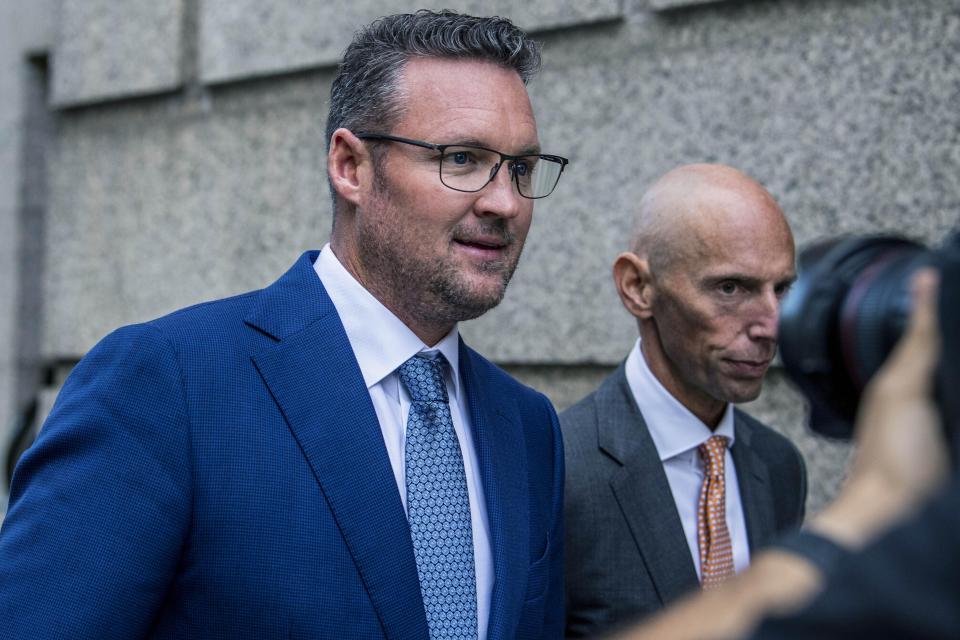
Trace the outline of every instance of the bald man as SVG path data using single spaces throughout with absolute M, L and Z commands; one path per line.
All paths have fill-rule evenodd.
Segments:
M 649 614 L 698 587 L 714 587 L 748 565 L 750 553 L 802 522 L 806 492 L 805 464 L 796 448 L 785 438 L 733 406 L 758 397 L 764 375 L 775 353 L 779 303 L 795 277 L 793 237 L 784 215 L 770 194 L 755 180 L 731 167 L 704 164 L 679 167 L 660 178 L 642 198 L 635 222 L 632 250 L 617 256 L 612 270 L 623 307 L 638 321 L 639 338 L 623 364 L 597 390 L 560 415 L 566 450 L 566 559 L 567 637 L 592 636 Z

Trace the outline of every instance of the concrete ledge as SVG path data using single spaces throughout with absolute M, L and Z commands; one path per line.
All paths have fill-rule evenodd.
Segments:
M 59 33 L 53 56 L 52 104 L 57 107 L 67 107 L 119 98 L 149 94 L 175 89 L 182 84 L 181 58 L 184 0 L 64 0 L 61 11 Z
M 203 2 L 201 7 L 200 76 L 204 82 L 215 83 L 312 67 L 333 66 L 339 61 L 355 30 L 380 16 L 415 10 L 408 2 L 367 0 L 344 3 L 244 0 L 226 2 Z M 447 8 L 477 15 L 506 15 L 526 30 L 537 31 L 613 19 L 621 16 L 621 0 L 588 0 L 580 2 L 572 0 L 532 0 L 520 5 L 504 0 L 482 2 L 474 0 L 453 0 L 446 2 L 414 6 L 434 9 Z
M 724 0 L 649 0 L 650 8 L 654 10 L 662 10 L 716 3 Z

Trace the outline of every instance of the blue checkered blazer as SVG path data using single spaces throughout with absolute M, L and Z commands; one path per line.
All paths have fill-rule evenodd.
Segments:
M 308 252 L 276 283 L 263 290 L 191 307 L 151 322 L 119 329 L 100 342 L 72 371 L 38 439 L 16 467 L 7 517 L 0 532 L 0 638 L 128 639 L 133 638 L 428 638 L 408 526 L 372 404 L 338 315 L 311 265 L 317 252 Z M 491 530 L 495 575 L 489 638 L 560 638 L 563 618 L 562 543 L 563 453 L 556 415 L 544 396 L 523 386 L 461 343 L 461 371 L 478 451 Z

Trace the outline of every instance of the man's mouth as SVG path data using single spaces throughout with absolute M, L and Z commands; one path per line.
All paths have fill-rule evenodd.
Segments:
M 726 361 L 735 376 L 745 378 L 762 378 L 770 364 L 770 359 L 762 359 L 758 360 L 752 359 L 727 359 Z
M 475 248 L 482 250 L 500 250 L 506 247 L 507 243 L 504 239 L 489 237 L 479 237 L 477 238 L 454 238 L 455 242 L 464 246 Z
M 482 261 L 498 260 L 503 256 L 506 250 L 511 244 L 508 238 L 501 236 L 485 234 L 483 235 L 465 235 L 455 236 L 453 240 L 459 248 L 468 254 Z

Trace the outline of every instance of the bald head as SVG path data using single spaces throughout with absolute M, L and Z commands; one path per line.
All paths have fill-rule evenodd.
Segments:
M 762 379 L 775 353 L 779 303 L 794 278 L 794 243 L 787 221 L 773 198 L 759 183 L 736 169 L 720 165 L 698 164 L 679 167 L 660 178 L 643 197 L 636 219 L 633 251 L 620 254 L 614 264 L 614 280 L 625 308 L 638 320 L 643 356 L 653 374 L 671 394 L 710 428 L 717 426 L 728 402 L 744 402 L 758 397 Z
M 750 236 L 761 234 L 790 235 L 789 227 L 779 206 L 762 185 L 739 170 L 721 164 L 690 164 L 673 169 L 656 181 L 643 196 L 635 219 L 632 243 L 633 252 L 649 261 L 652 270 L 661 272 L 670 268 L 680 259 L 695 259 L 706 250 L 710 240 L 728 239 L 742 243 Z M 715 238 L 719 234 L 726 238 Z

